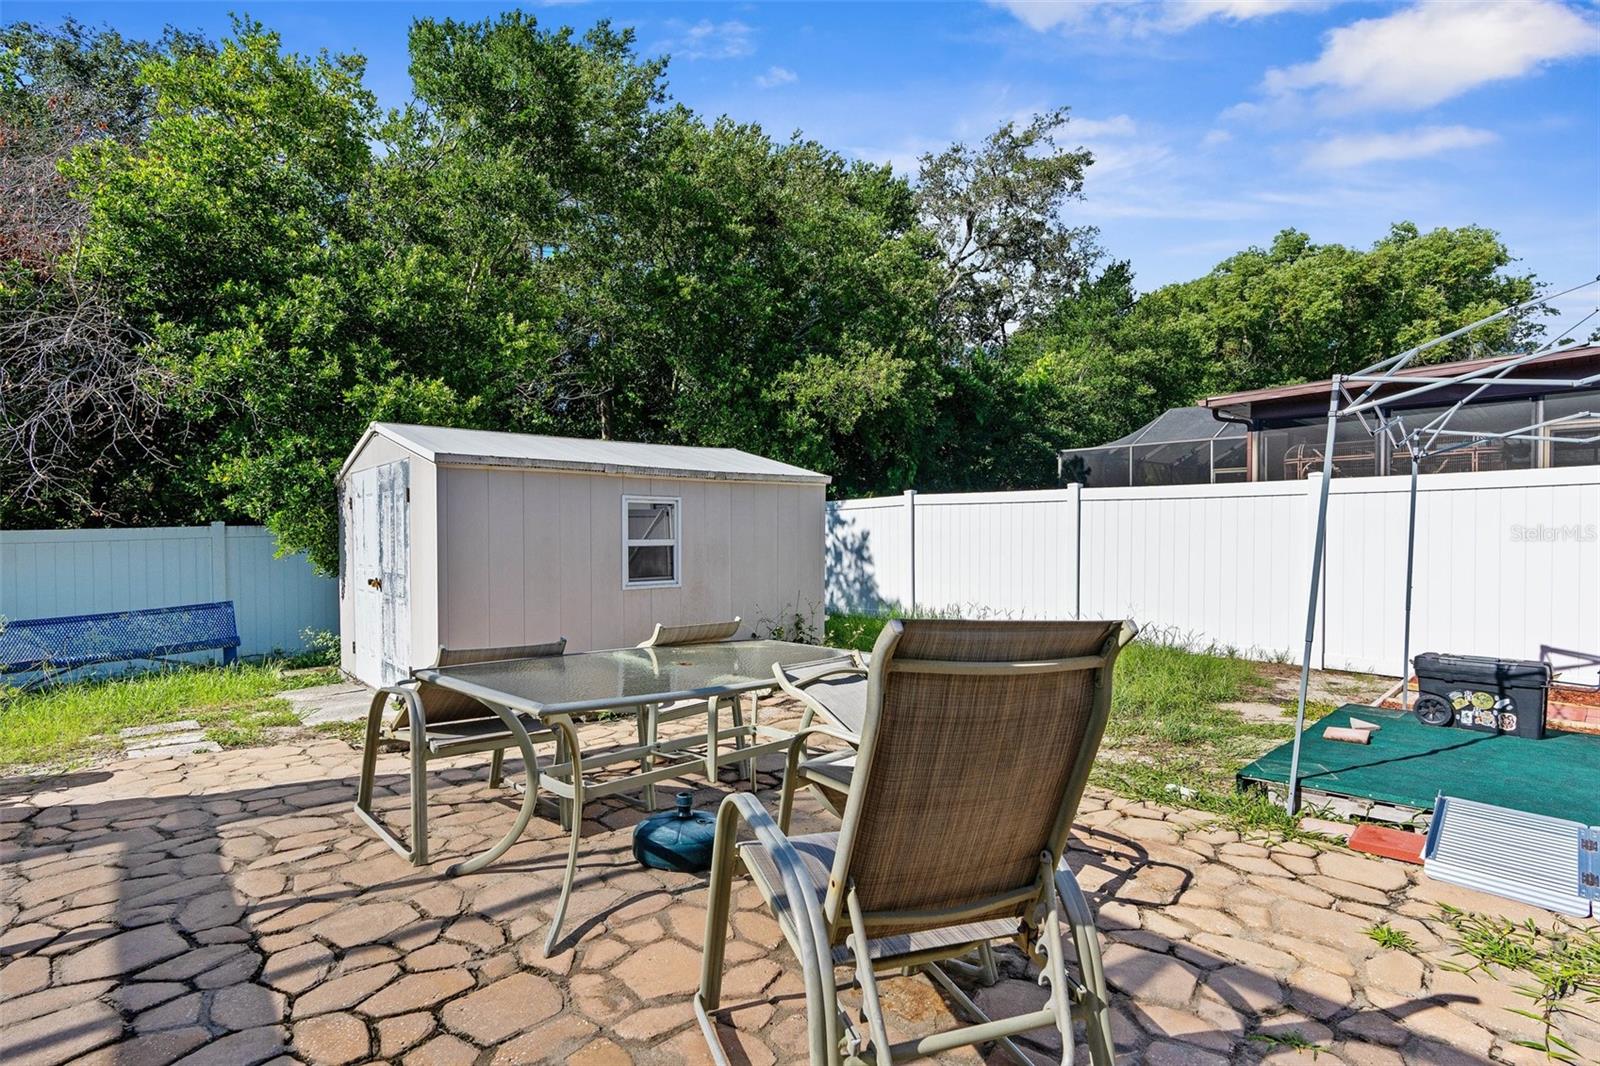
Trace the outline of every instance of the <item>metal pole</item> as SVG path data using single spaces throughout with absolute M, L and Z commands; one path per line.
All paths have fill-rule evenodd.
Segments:
M 1291 815 L 1297 813 L 1299 806 L 1299 768 L 1317 616 L 1318 601 L 1325 544 L 1330 485 L 1333 474 L 1333 462 L 1341 378 L 1334 374 L 1331 385 L 1325 448 L 1307 606 L 1304 644 L 1286 808 Z
M 1419 465 L 1420 457 L 1418 451 L 1420 431 L 1413 434 L 1411 442 L 1411 471 L 1404 607 L 1403 654 L 1401 680 L 1401 698 L 1402 710 L 1409 709 L 1410 644 L 1413 597 L 1414 555 L 1415 544 Z

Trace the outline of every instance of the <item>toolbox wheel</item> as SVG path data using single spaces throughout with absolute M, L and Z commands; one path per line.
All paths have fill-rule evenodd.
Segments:
M 1447 726 L 1453 723 L 1454 712 L 1449 702 L 1440 696 L 1426 693 L 1419 695 L 1414 705 L 1414 713 L 1421 723 L 1433 726 Z

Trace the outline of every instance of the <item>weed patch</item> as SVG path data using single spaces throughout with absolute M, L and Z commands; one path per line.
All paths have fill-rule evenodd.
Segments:
M 1529 1008 L 1506 1008 L 1543 1026 L 1541 1039 L 1514 1041 L 1559 1062 L 1579 1062 L 1575 1048 L 1562 1034 L 1563 1024 L 1570 1018 L 1591 1018 L 1591 1012 L 1584 1009 L 1600 1003 L 1600 929 L 1578 926 L 1559 918 L 1548 931 L 1530 922 L 1520 923 L 1440 905 L 1441 917 L 1451 927 L 1457 956 L 1470 961 L 1443 965 L 1467 975 L 1479 970 L 1494 979 L 1502 969 L 1521 979 L 1514 990 L 1529 1001 Z
M 334 670 L 285 674 L 277 663 L 223 667 L 196 667 L 141 674 L 136 676 L 65 684 L 30 692 L 14 692 L 0 699 L 0 767 L 70 762 L 117 750 L 120 729 L 191 719 L 200 722 L 210 738 L 227 747 L 259 743 L 265 729 L 299 724 L 286 702 L 273 698 L 283 690 L 327 683 L 337 679 Z

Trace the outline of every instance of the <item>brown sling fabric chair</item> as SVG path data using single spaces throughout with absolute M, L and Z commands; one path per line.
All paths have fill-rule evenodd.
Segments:
M 718 1010 L 735 862 L 739 858 L 773 911 L 804 972 L 813 1066 L 903 1061 L 993 1040 L 1027 1063 L 1010 1036 L 1050 1026 L 1062 1035 L 1064 1063 L 1074 1055 L 1073 1020 L 1085 1022 L 1089 1055 L 1095 1066 L 1113 1066 L 1107 996 L 1092 912 L 1061 856 L 1109 713 L 1113 662 L 1136 631 L 1130 622 L 890 621 L 872 651 L 865 713 L 839 831 L 790 838 L 784 828 L 798 774 L 786 773 L 780 824 L 748 793 L 729 795 L 719 809 L 697 1016 L 717 1062 L 726 1064 L 712 1017 Z M 1051 992 L 1047 1006 L 1018 1017 L 989 1020 L 938 965 L 1003 939 L 1013 940 L 1040 965 Z M 876 985 L 876 972 L 923 967 L 977 1023 L 891 1046 Z M 860 1034 L 839 1009 L 836 967 L 849 967 L 860 989 L 869 1032 Z M 857 739 L 830 726 L 813 726 L 795 735 L 788 766 L 797 770 L 808 736 L 832 735 L 855 744 Z M 1076 948 L 1078 978 L 1067 978 L 1065 937 Z M 740 822 L 754 831 L 755 840 L 737 843 Z
M 519 743 L 495 713 L 474 698 L 434 684 L 409 679 L 378 690 L 370 704 L 355 811 L 390 847 L 417 866 L 428 862 L 426 764 L 432 758 L 491 751 L 490 788 L 499 787 L 504 751 Z M 371 809 L 378 746 L 385 742 L 406 748 L 411 758 L 411 843 L 402 842 L 379 821 Z M 439 649 L 438 667 L 565 654 L 565 638 L 545 644 L 471 649 Z M 389 723 L 384 721 L 385 708 L 391 698 L 398 698 L 402 707 Z M 531 813 L 535 791 L 531 784 L 524 803 L 524 815 Z M 494 852 L 481 862 L 474 858 L 471 869 L 477 869 L 499 855 Z M 554 737 L 546 730 L 534 730 L 540 740 Z M 529 766 L 530 779 L 538 771 Z M 518 831 L 527 822 L 523 816 Z
M 794 670 L 775 665 L 774 674 L 779 688 L 800 703 L 803 709 L 800 730 L 806 730 L 821 715 L 822 721 L 858 741 L 865 721 L 869 670 L 861 653 L 855 652 L 850 663 L 828 663 Z M 851 748 L 819 755 L 801 761 L 792 773 L 798 775 L 798 783 L 810 785 L 826 808 L 836 816 L 841 816 L 855 760 L 855 751 Z
M 637 718 L 640 745 L 655 745 L 661 724 L 698 716 L 707 716 L 708 776 L 713 783 L 717 780 L 715 766 L 718 726 L 717 719 L 722 701 L 687 700 L 671 704 L 649 707 Z M 651 636 L 637 646 L 641 648 L 661 648 L 723 642 L 731 639 L 736 635 L 742 619 L 736 616 L 729 620 L 672 625 L 656 622 Z M 745 725 L 740 697 L 727 697 L 731 706 L 733 723 L 736 729 Z M 747 760 L 739 765 L 741 774 L 746 780 L 754 780 L 754 760 Z M 643 793 L 646 807 L 654 810 L 654 785 L 646 785 Z M 751 724 L 755 725 L 759 694 L 751 693 Z M 736 739 L 737 746 L 743 748 L 744 742 L 742 735 Z M 646 768 L 654 761 L 647 757 L 644 761 Z

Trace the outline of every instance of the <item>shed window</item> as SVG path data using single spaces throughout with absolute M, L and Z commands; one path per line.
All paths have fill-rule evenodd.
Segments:
M 681 499 L 675 498 L 624 496 L 624 588 L 675 587 L 680 584 L 681 540 L 680 515 Z

